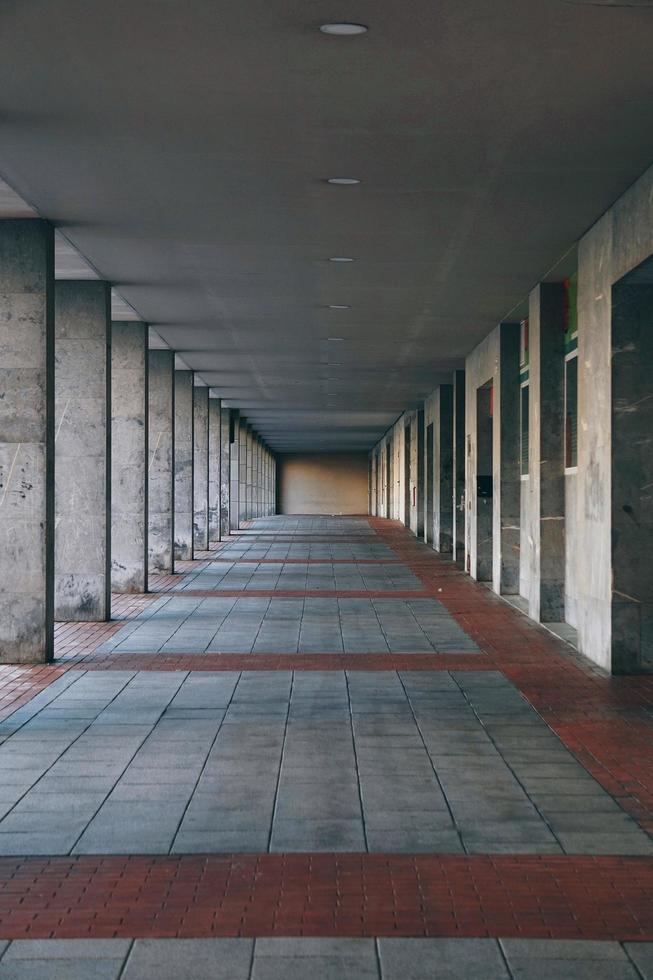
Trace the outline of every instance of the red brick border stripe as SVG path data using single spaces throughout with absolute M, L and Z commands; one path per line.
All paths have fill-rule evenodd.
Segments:
M 653 940 L 653 858 L 486 855 L 400 855 L 343 853 L 339 854 L 265 854 L 149 856 L 92 856 L 14 859 L 0 858 L 0 937 L 7 939 L 42 938 L 123 938 L 275 936 L 521 937 L 620 940 Z

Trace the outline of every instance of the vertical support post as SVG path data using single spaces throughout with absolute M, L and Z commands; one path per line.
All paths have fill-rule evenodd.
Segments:
M 190 370 L 174 370 L 175 435 L 174 442 L 174 554 L 175 560 L 191 560 L 193 556 L 194 470 L 193 463 L 194 429 L 193 395 L 194 385 L 194 372 Z
M 529 614 L 533 619 L 544 622 L 564 622 L 565 530 L 564 442 L 564 352 L 565 296 L 563 283 L 542 283 L 531 292 L 529 307 L 529 463 L 530 569 Z
M 437 389 L 434 434 L 434 539 L 433 546 L 436 551 L 448 554 L 453 551 L 453 511 L 452 504 L 454 488 L 453 454 L 454 450 L 454 411 L 453 386 L 445 383 Z
M 193 542 L 194 550 L 207 550 L 209 545 L 208 534 L 208 511 L 209 507 L 208 478 L 209 467 L 208 458 L 208 428 L 209 418 L 208 414 L 209 392 L 208 387 L 195 385 L 193 392 L 194 433 L 193 472 L 194 492 L 194 523 Z
M 111 463 L 111 590 L 121 593 L 145 593 L 148 587 L 147 573 L 148 403 L 148 383 L 147 360 L 148 327 L 143 322 L 112 322 L 111 415 L 112 458 Z
M 221 541 L 221 447 L 222 443 L 221 422 L 221 402 L 219 398 L 209 398 L 208 409 L 208 495 L 209 499 L 208 522 L 208 543 Z
M 453 374 L 453 481 L 452 491 L 453 527 L 452 540 L 452 556 L 455 561 L 464 560 L 465 533 L 465 370 L 456 370 Z
M 34 663 L 51 661 L 53 652 L 54 546 L 54 242 L 52 225 L 38 219 L 0 220 L 0 389 L 4 395 L 0 401 L 0 663 Z
M 498 594 L 518 594 L 520 574 L 520 519 L 521 497 L 520 454 L 520 324 L 504 322 L 499 325 L 499 368 L 498 377 L 495 381 L 495 397 L 497 408 L 495 420 L 496 440 L 498 444 L 495 448 L 495 492 L 495 518 L 497 522 L 495 533 L 498 546 L 495 552 L 493 587 Z
M 230 498 L 231 494 L 230 475 L 230 438 L 231 416 L 230 410 L 222 406 L 220 418 L 220 540 L 229 537 L 230 525 Z
M 106 281 L 66 280 L 55 283 L 55 459 L 56 463 L 55 512 L 55 619 L 61 621 L 104 621 L 110 618 L 111 592 L 110 522 L 111 486 L 111 343 L 110 286 Z
M 238 523 L 239 527 L 247 518 L 247 450 L 248 428 L 244 420 L 241 417 L 239 426 L 238 439 Z
M 240 442 L 241 438 L 240 433 L 241 422 L 238 409 L 232 409 L 230 413 L 231 417 L 230 448 L 230 493 L 229 522 L 231 531 L 237 531 L 239 527 L 240 517 Z
M 148 565 L 150 573 L 171 574 L 174 570 L 174 410 L 175 406 L 174 389 L 174 352 L 167 350 L 150 350 L 148 356 L 149 435 L 148 524 Z

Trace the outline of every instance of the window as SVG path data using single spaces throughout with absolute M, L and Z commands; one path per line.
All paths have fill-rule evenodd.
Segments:
M 520 409 L 520 471 L 522 476 L 528 476 L 529 472 L 529 385 L 526 384 L 521 386 Z
M 578 361 L 577 354 L 573 353 L 565 362 L 565 467 L 569 469 L 577 466 L 577 433 L 578 411 Z

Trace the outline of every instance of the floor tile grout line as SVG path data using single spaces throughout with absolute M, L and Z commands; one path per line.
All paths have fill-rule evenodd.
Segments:
M 405 686 L 403 678 L 398 670 L 396 674 L 401 685 L 421 741 L 434 774 L 436 781 L 446 805 L 450 817 L 454 828 L 462 846 L 464 854 L 468 854 L 466 843 L 460 831 L 448 797 L 445 791 L 438 773 L 433 759 L 428 749 L 421 726 L 417 717 L 409 694 Z
M 638 965 L 631 956 L 625 941 L 619 943 L 628 961 L 632 967 L 638 979 L 639 980 L 649 980 L 650 976 L 648 977 L 641 971 Z
M 119 970 L 118 974 L 116 976 L 115 980 L 122 980 L 124 972 L 128 965 L 133 950 L 137 939 L 132 939 L 130 942 L 122 963 Z
M 367 824 L 361 784 L 360 772 L 354 725 L 348 671 L 344 671 L 348 703 L 350 727 L 356 772 L 358 795 L 361 813 L 361 818 L 363 830 L 363 836 L 366 852 L 370 854 L 367 832 Z
M 500 957 L 506 968 L 507 973 L 510 980 L 516 980 L 513 972 L 511 968 L 503 945 L 503 940 L 498 937 L 493 940 L 498 951 Z
M 191 803 L 192 802 L 214 746 L 223 727 L 226 716 L 232 704 L 242 677 L 242 670 L 239 674 L 226 707 L 222 718 L 207 751 L 205 759 L 185 805 L 183 811 L 171 840 L 170 846 L 167 853 L 172 856 L 174 846 Z M 189 672 L 177 693 L 181 690 L 190 673 Z
M 283 768 L 285 749 L 286 745 L 289 721 L 292 700 L 294 689 L 294 670 L 291 675 L 284 729 L 281 747 L 280 757 L 271 816 L 267 847 L 267 852 L 272 853 L 271 848 L 281 783 L 281 779 Z

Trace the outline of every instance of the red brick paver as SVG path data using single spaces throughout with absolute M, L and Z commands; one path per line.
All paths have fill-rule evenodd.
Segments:
M 653 858 L 488 855 L 470 856 L 446 855 L 302 854 L 267 854 L 151 856 L 88 856 L 52 858 L 0 858 L 0 935 L 5 938 L 134 938 L 260 936 L 395 936 L 502 937 L 634 940 L 653 940 Z

